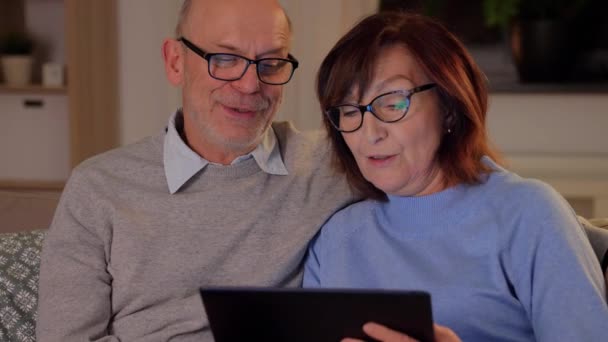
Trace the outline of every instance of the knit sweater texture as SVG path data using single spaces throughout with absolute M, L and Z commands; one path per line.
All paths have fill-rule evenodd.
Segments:
M 287 175 L 274 175 L 263 172 L 252 158 L 230 166 L 208 165 L 171 196 L 163 167 L 163 134 L 100 155 L 85 162 L 74 170 L 67 184 L 43 246 L 39 290 L 38 341 L 213 341 L 199 293 L 200 287 L 239 285 L 285 287 L 301 285 L 302 260 L 310 240 L 331 214 L 348 203 L 352 197 L 345 181 L 331 172 L 327 140 L 318 134 L 298 133 L 287 123 L 273 123 Z
M 535 180 L 524 179 L 497 166 L 488 159 L 484 160 L 495 170 L 481 185 L 459 185 L 431 195 L 415 197 L 390 196 L 388 202 L 364 201 L 350 206 L 332 216 L 312 245 L 305 266 L 304 287 L 400 289 L 429 291 L 431 295 L 434 319 L 437 323 L 450 327 L 465 341 L 606 341 L 608 334 L 608 309 L 604 282 L 598 261 L 582 228 L 572 210 L 563 198 L 547 185 Z

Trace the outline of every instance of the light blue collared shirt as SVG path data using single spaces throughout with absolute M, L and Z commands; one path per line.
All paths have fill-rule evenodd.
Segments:
M 170 193 L 174 194 L 191 178 L 206 167 L 210 162 L 205 159 L 191 149 L 182 139 L 176 127 L 175 122 L 177 115 L 183 115 L 179 109 L 169 120 L 164 141 L 164 148 L 163 155 L 165 175 Z M 262 171 L 275 175 L 287 175 L 288 173 L 281 156 L 275 133 L 271 126 L 265 132 L 261 143 L 251 152 L 235 159 L 230 165 L 233 165 L 253 157 L 256 162 Z

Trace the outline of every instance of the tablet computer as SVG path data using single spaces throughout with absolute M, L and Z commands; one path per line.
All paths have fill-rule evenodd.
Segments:
M 201 294 L 215 342 L 269 341 L 309 342 L 338 341 L 347 336 L 367 341 L 373 341 L 361 330 L 364 324 L 371 321 L 379 323 L 395 330 L 403 332 L 420 341 L 434 341 L 433 324 L 430 294 L 420 291 L 368 290 L 338 289 L 289 289 L 267 288 L 202 288 Z

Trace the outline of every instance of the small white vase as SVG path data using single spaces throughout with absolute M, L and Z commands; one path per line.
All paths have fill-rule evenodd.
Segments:
M 26 55 L 5 55 L 1 57 L 1 61 L 6 84 L 10 86 L 24 86 L 30 84 L 31 80 L 33 59 L 32 56 Z

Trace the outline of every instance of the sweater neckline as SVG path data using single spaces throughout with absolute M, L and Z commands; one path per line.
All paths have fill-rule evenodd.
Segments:
M 425 224 L 429 224 L 434 225 L 449 222 L 454 222 L 460 219 L 464 213 L 460 210 L 467 201 L 466 194 L 469 187 L 463 184 L 459 184 L 436 193 L 422 196 L 404 196 L 388 195 L 388 201 L 385 205 L 385 214 L 388 220 L 398 222 L 406 222 L 418 225 Z
M 238 163 L 230 165 L 224 165 L 208 164 L 201 172 L 201 176 L 205 178 L 215 178 L 213 179 L 222 178 L 220 179 L 235 178 L 246 177 L 262 171 L 262 170 L 258 165 L 254 158 L 249 158 Z

